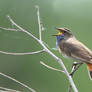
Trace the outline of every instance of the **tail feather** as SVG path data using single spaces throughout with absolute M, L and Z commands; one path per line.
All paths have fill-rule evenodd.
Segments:
M 92 64 L 87 63 L 88 70 L 90 78 L 92 79 Z

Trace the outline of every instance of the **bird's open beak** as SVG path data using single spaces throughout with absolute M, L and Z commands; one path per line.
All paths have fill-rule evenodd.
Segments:
M 51 36 L 58 36 L 62 34 L 63 34 L 62 31 L 62 29 L 60 28 L 56 28 L 57 31 L 58 29 L 58 34 L 54 35 Z

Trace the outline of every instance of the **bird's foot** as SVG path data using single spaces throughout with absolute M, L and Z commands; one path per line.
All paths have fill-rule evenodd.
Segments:
M 73 62 L 72 66 L 72 70 L 71 71 L 70 76 L 74 76 L 73 75 L 76 70 L 78 70 L 78 68 L 84 63 L 80 62 Z

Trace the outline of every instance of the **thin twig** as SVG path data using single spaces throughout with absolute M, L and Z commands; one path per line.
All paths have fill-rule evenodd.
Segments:
M 44 48 L 43 50 L 39 50 L 39 51 L 32 52 L 20 53 L 16 53 L 10 52 L 0 51 L 0 53 L 4 54 L 13 55 L 29 55 L 38 54 L 44 52 Z
M 0 29 L 10 31 L 20 31 L 22 30 L 16 29 L 8 28 L 0 27 Z
M 40 64 L 41 64 L 47 68 L 58 72 L 63 72 L 64 74 L 64 71 L 54 68 L 48 65 L 41 61 L 40 60 Z
M 0 76 L 1 75 L 17 83 L 28 89 L 32 92 L 36 92 L 36 91 L 23 83 L 9 76 L 5 74 L 0 72 Z
M 38 43 L 39 39 L 29 32 L 25 30 L 21 27 L 16 24 L 11 18 L 10 16 L 7 16 L 10 22 L 23 32 L 25 33 L 34 39 L 35 39 Z
M 9 89 L 10 88 L 0 87 L 1 90 L 5 90 L 5 92 L 22 92 L 22 91 L 14 90 L 14 89 Z M 4 91 L 2 91 L 2 92 L 4 92 Z M 0 91 L 1 92 L 1 91 Z
M 41 31 L 42 33 L 41 27 L 42 29 L 41 25 L 40 16 L 39 10 L 39 6 L 36 5 L 37 13 L 38 20 L 39 30 L 39 39 L 42 40 Z
M 58 51 L 58 49 L 56 48 L 51 48 L 51 50 Z

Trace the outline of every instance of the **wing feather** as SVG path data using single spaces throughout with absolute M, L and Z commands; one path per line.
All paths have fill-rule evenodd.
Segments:
M 92 62 L 90 62 L 90 59 L 92 59 L 92 54 L 91 50 L 88 49 L 85 45 L 78 41 L 79 40 L 73 39 L 74 40 L 68 39 L 70 40 L 64 41 L 61 43 L 64 45 L 60 45 L 60 50 L 61 48 L 62 52 L 68 56 L 78 60 L 88 62 L 88 63 L 92 63 Z

